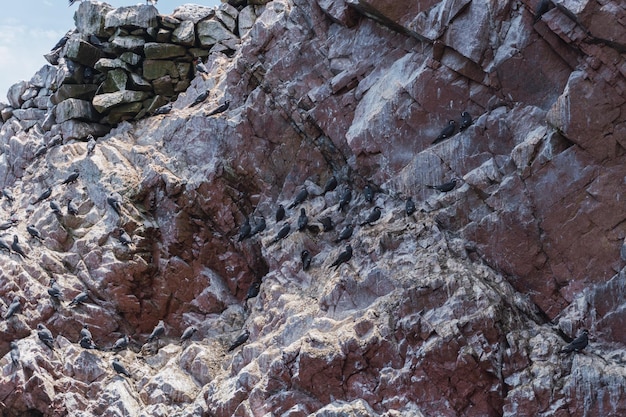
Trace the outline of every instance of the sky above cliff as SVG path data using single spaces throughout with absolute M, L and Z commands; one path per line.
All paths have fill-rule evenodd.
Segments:
M 4 4 L 0 20 L 0 102 L 7 102 L 6 95 L 8 88 L 21 80 L 29 80 L 35 72 L 47 63 L 43 55 L 48 52 L 67 31 L 74 27 L 73 14 L 78 7 L 78 2 L 69 8 L 67 0 L 23 0 L 23 1 Z M 212 6 L 220 4 L 220 0 L 159 0 L 157 6 L 160 13 L 169 14 L 179 5 L 190 3 Z M 110 0 L 106 2 L 116 7 L 143 3 L 136 0 Z

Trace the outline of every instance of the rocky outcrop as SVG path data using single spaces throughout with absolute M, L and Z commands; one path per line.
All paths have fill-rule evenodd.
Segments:
M 15 234 L 27 258 L 10 249 L 0 253 L 2 314 L 17 296 L 21 310 L 0 324 L 0 399 L 8 415 L 70 415 L 79 409 L 89 415 L 309 416 L 417 416 L 618 415 L 625 406 L 623 308 L 626 255 L 624 118 L 625 110 L 624 7 L 618 2 L 554 2 L 539 16 L 536 2 L 437 1 L 403 2 L 277 0 L 272 2 L 232 2 L 217 9 L 187 5 L 166 18 L 151 11 L 143 17 L 86 1 L 80 8 L 102 7 L 108 11 L 77 25 L 79 32 L 107 38 L 105 48 L 77 35 L 94 64 L 106 77 L 97 91 L 60 66 L 65 82 L 45 88 L 55 70 L 41 70 L 32 82 L 13 85 L 2 113 L 0 136 L 5 213 L 2 240 L 8 248 Z M 207 56 L 208 76 L 195 76 L 172 100 L 171 112 L 134 120 L 156 89 L 155 80 L 173 76 L 193 56 Z M 108 106 L 123 114 L 117 127 L 92 122 L 89 113 Z M 583 328 L 589 329 L 590 342 L 581 353 L 562 354 L 560 349 Z M 100 349 L 82 349 L 78 331 L 87 323 Z M 75 134 L 104 126 L 91 152 Z M 54 336 L 54 351 L 37 339 L 38 323 L 45 323 Z M 247 218 L 252 227 L 266 222 L 267 227 L 250 238 L 239 231 Z M 110 348 L 124 334 L 130 335 L 130 347 L 113 353 Z M 154 342 L 147 338 L 161 319 L 166 333 Z M 332 266 L 349 243 L 354 253 L 346 262 Z M 9 341 L 16 341 L 21 356 L 16 364 L 11 361 Z M 336 242 L 340 230 L 349 225 L 355 229 L 347 241 Z M 52 278 L 63 297 L 60 303 L 48 295 Z M 450 137 L 437 138 L 452 119 L 458 128 Z M 199 330 L 187 341 L 178 341 L 184 329 L 192 325 Z M 116 373 L 111 364 L 115 355 L 131 376 Z M 464 110 L 474 118 L 470 126 L 458 132 Z M 274 221 L 278 204 L 288 207 L 286 220 Z M 323 185 L 334 174 L 339 187 L 324 193 Z M 403 208 L 410 195 L 418 211 L 408 216 Z M 308 217 L 308 225 L 296 231 L 301 208 Z M 382 216 L 369 224 L 365 220 L 376 205 Z M 305 271 L 300 256 L 305 249 L 313 259 Z M 346 189 L 353 191 L 346 208 L 338 209 Z M 250 334 L 241 346 L 229 348 L 245 330 Z M 83 291 L 88 299 L 70 307 L 70 300 Z M 56 108 L 43 104 L 37 97 L 54 97 Z M 431 186 L 457 179 L 445 192 Z M 292 227 L 283 239 L 276 236 L 287 222 Z M 323 218 L 331 218 L 335 229 L 325 232 Z M 31 224 L 42 234 L 39 240 L 25 228 Z M 363 193 L 366 185 L 374 191 L 370 202 Z M 293 203 L 304 186 L 308 197 Z

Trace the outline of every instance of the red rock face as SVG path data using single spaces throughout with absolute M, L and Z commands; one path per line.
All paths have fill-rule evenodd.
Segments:
M 0 136 L 6 163 L 0 170 L 15 201 L 0 200 L 5 211 L 20 220 L 0 238 L 10 244 L 14 233 L 26 249 L 27 260 L 12 252 L 0 252 L 2 315 L 16 294 L 22 302 L 21 311 L 0 323 L 0 353 L 6 354 L 15 339 L 21 355 L 16 366 L 8 353 L 0 364 L 0 404 L 10 414 L 66 415 L 79 406 L 89 415 L 325 416 L 437 415 L 441 416 L 620 415 L 626 390 L 621 361 L 626 233 L 625 184 L 626 78 L 624 8 L 619 1 L 560 3 L 535 17 L 537 2 L 384 2 L 320 0 L 316 2 L 275 1 L 262 5 L 232 2 L 215 11 L 190 6 L 176 15 L 183 20 L 219 19 L 224 28 L 235 28 L 235 17 L 250 19 L 250 31 L 235 32 L 208 52 L 209 75 L 195 77 L 167 114 L 124 123 L 98 139 L 95 153 L 87 155 L 84 143 L 71 141 L 48 147 L 45 157 L 32 157 L 40 141 L 50 141 L 62 128 L 52 124 L 43 138 L 21 109 L 4 110 Z M 48 186 L 54 187 L 51 198 L 65 206 L 69 198 L 80 206 L 78 215 L 52 214 L 47 201 L 33 201 Z M 114 372 L 110 347 L 123 333 L 131 337 L 130 347 L 116 354 L 132 377 Z M 583 328 L 590 329 L 590 343 L 581 353 L 561 354 L 561 348 Z M 87 323 L 100 350 L 86 350 L 77 345 L 81 326 Z M 254 237 L 239 239 L 242 223 L 258 224 L 263 216 L 268 227 Z M 28 109 L 28 86 L 15 86 L 10 102 Z M 54 352 L 40 341 L 35 331 L 44 322 L 54 336 Z M 61 304 L 47 296 L 52 277 L 64 293 Z M 160 319 L 167 329 L 159 341 L 145 342 Z M 330 267 L 349 242 L 354 253 L 346 263 Z M 453 136 L 434 143 L 450 119 L 457 122 Z M 58 185 L 74 167 L 82 173 L 75 184 Z M 85 303 L 70 308 L 68 301 L 84 290 L 90 295 Z M 381 207 L 382 217 L 370 225 L 363 223 L 374 206 Z M 338 243 L 337 234 L 347 225 L 355 226 L 351 239 Z M 418 212 L 408 217 L 403 209 L 408 195 L 416 202 Z M 295 230 L 301 207 L 310 219 L 304 231 Z M 112 191 L 121 195 L 120 214 L 106 200 Z M 453 190 L 442 192 L 430 187 L 458 178 Z M 471 113 L 473 124 L 459 132 L 462 111 Z M 340 186 L 324 194 L 322 186 L 334 174 Z M 189 324 L 199 329 L 189 341 L 178 340 Z M 300 255 L 305 248 L 312 256 L 310 268 L 304 272 Z M 345 209 L 337 207 L 346 188 L 354 195 Z M 286 220 L 274 221 L 278 203 L 288 208 Z M 320 219 L 330 216 L 335 230 L 323 233 Z M 43 241 L 28 237 L 29 223 L 41 230 Z M 304 201 L 288 207 L 304 186 L 309 194 Z M 371 204 L 362 193 L 366 183 L 376 190 Z M 207 89 L 210 95 L 199 106 L 188 106 Z M 239 347 L 232 343 L 246 329 L 250 337 Z M 231 103 L 225 112 L 209 114 L 227 99 Z M 292 227 L 286 237 L 275 238 L 286 222 Z M 248 288 L 260 281 L 260 293 L 248 295 Z M 160 18 L 174 28 L 177 20 Z M 122 230 L 132 242 L 120 241 Z

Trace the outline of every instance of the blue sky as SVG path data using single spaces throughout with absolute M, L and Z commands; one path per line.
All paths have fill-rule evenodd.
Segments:
M 36 71 L 47 63 L 43 57 L 67 31 L 74 27 L 73 15 L 78 6 L 78 2 L 69 8 L 67 0 L 30 0 L 10 1 L 4 0 L 0 17 L 0 102 L 7 102 L 6 93 L 10 86 L 21 80 L 29 80 Z M 183 4 L 190 3 L 212 6 L 220 4 L 220 0 L 158 0 L 157 8 L 161 14 L 169 14 L 177 7 Z M 116 7 L 144 3 L 139 0 L 110 0 L 106 2 Z

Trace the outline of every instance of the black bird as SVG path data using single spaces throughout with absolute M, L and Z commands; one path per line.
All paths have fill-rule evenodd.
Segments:
M 370 224 L 380 219 L 381 215 L 381 208 L 377 206 L 376 205 L 365 221 L 360 224 L 360 226 L 363 226 L 367 224 Z
M 11 361 L 15 367 L 19 366 L 19 362 L 20 354 L 18 346 L 16 342 L 12 341 L 10 344 L 11 349 L 10 352 Z
M 7 320 L 14 315 L 20 310 L 21 306 L 21 302 L 19 297 L 15 296 L 12 302 L 8 307 L 3 319 Z
M 60 145 L 63 143 L 63 138 L 60 134 L 56 134 L 51 140 L 48 146 L 51 148 L 55 146 Z
M 407 216 L 411 216 L 414 212 L 415 214 L 416 208 L 415 204 L 413 201 L 411 196 L 409 196 L 406 201 L 405 206 L 405 211 Z
M 251 227 L 248 216 L 246 218 L 244 224 L 241 226 L 238 239 L 238 242 L 240 242 L 247 238 L 251 236 Z
M 439 135 L 432 143 L 433 145 L 453 136 L 456 129 L 456 122 L 453 120 L 449 120 L 448 125 L 443 129 Z
M 120 193 L 111 192 L 107 198 L 107 202 L 114 210 L 120 217 L 121 215 L 121 207 L 122 197 L 118 194 Z
M 204 63 L 202 62 L 201 58 L 197 57 L 199 58 L 195 58 L 194 61 L 196 72 L 202 73 L 208 75 L 209 73 L 208 69 Z
M 118 358 L 114 358 L 112 362 L 112 366 L 116 373 L 124 375 L 131 379 L 131 375 L 119 361 Z
M 69 6 L 71 6 L 79 0 L 69 0 Z M 83 1 L 81 0 L 80 0 L 81 2 Z M 54 49 L 56 49 L 55 47 Z
M 285 217 L 285 209 L 283 205 L 281 204 L 279 204 L 279 205 L 276 212 L 275 217 L 276 222 L 282 221 Z
M 56 282 L 56 281 L 53 277 L 50 281 L 49 287 L 47 291 L 51 298 L 57 302 L 60 302 L 62 299 L 62 293 Z
M 294 200 L 287 208 L 291 209 L 300 204 L 306 200 L 308 196 L 308 192 L 305 186 L 296 196 Z
M 36 151 L 34 155 L 35 158 L 37 158 L 44 155 L 46 153 L 48 149 L 46 145 L 44 144 L 45 145 L 41 145 Z
M 332 191 L 337 187 L 338 183 L 336 178 L 334 175 L 330 177 L 325 184 L 323 191 L 323 193 L 325 193 L 331 191 Z
M 339 205 L 338 211 L 342 211 L 350 202 L 352 198 L 352 192 L 350 188 L 346 188 L 340 196 Z
M 181 336 L 180 341 L 181 344 L 185 341 L 190 339 L 194 334 L 197 330 L 197 328 L 193 326 L 190 326 L 186 328 Z
M 251 237 L 265 230 L 266 226 L 266 222 L 264 217 L 261 217 L 261 218 L 252 229 L 250 233 L 250 235 Z
M 96 139 L 90 134 L 87 139 L 88 139 L 86 148 L 87 150 L 87 155 L 90 155 L 94 153 L 95 152 L 96 144 Z
M 588 330 L 583 329 L 580 335 L 574 339 L 571 343 L 567 344 L 561 351 L 560 353 L 569 353 L 573 351 L 578 352 L 585 348 L 588 344 Z
M 52 189 L 53 188 L 49 187 L 35 200 L 33 204 L 36 204 L 48 198 L 52 193 Z
M 298 219 L 298 223 L 297 227 L 298 231 L 302 231 L 305 229 L 308 224 L 308 218 L 307 216 L 304 208 L 301 208 L 300 213 L 300 215 Z
M 32 237 L 37 239 L 41 241 L 43 240 L 43 238 L 41 234 L 35 226 L 35 225 L 30 224 L 32 225 L 27 226 L 27 231 L 31 236 Z
M 541 0 L 538 4 L 535 10 L 534 23 L 538 22 L 541 18 L 542 15 L 546 13 L 549 9 L 550 3 L 552 3 L 548 0 Z
M 239 336 L 238 336 L 236 340 L 232 343 L 228 349 L 228 353 L 229 352 L 233 350 L 244 343 L 248 340 L 250 334 L 248 330 L 246 330 Z
M 375 194 L 373 188 L 368 184 L 364 187 L 363 191 L 364 197 L 366 201 L 366 202 L 370 203 L 373 201 L 374 195 Z
M 125 333 L 123 336 L 116 341 L 112 347 L 112 350 L 117 351 L 122 350 L 128 347 L 129 343 L 129 341 L 128 337 Z
M 85 349 L 97 349 L 97 347 L 91 338 L 87 337 L 82 337 L 79 342 L 80 346 Z
M 151 334 L 148 338 L 148 342 L 150 342 L 156 339 L 159 339 L 165 332 L 165 328 L 163 320 L 160 320 L 158 324 L 156 325 Z
M 256 280 L 250 284 L 250 286 L 248 289 L 246 297 L 246 301 L 257 296 L 259 294 L 260 290 L 261 281 L 260 280 Z
M 11 249 L 17 253 L 22 257 L 24 258 L 28 258 L 23 249 L 19 243 L 19 239 L 17 235 L 13 235 L 13 242 L 11 246 Z
M 289 234 L 290 230 L 290 224 L 286 223 L 279 231 L 276 236 L 272 241 L 271 244 L 275 243 L 284 238 Z
M 326 232 L 331 231 L 334 229 L 334 225 L 332 221 L 332 218 L 328 216 L 325 217 L 319 220 L 320 222 L 323 226 L 323 231 Z
M 55 213 L 57 215 L 62 215 L 61 208 L 61 207 L 56 201 L 52 200 L 51 200 L 49 204 L 54 214 Z
M 61 183 L 64 184 L 70 184 L 76 181 L 78 178 L 80 174 L 78 169 L 76 168 L 75 168 L 73 173 L 72 173 Z
M 439 185 L 427 185 L 427 187 L 432 189 L 436 189 L 441 192 L 448 192 L 454 189 L 457 183 L 458 178 L 453 178 L 452 180 L 443 184 Z
M 78 206 L 70 199 L 67 204 L 67 210 L 69 214 L 76 216 L 79 212 Z
M 81 292 L 73 298 L 71 302 L 69 303 L 68 307 L 77 306 L 84 303 L 88 298 L 88 293 L 86 292 Z
M 12 219 L 8 221 L 0 224 L 0 230 L 6 230 L 14 226 L 18 223 L 18 221 L 14 219 Z
M 473 123 L 472 118 L 470 114 L 466 111 L 463 111 L 461 115 L 461 123 L 459 129 L 461 131 L 463 131 L 469 127 Z
M 11 247 L 2 239 L 0 239 L 0 249 L 2 250 L 6 250 L 10 255 L 11 251 Z
M 309 269 L 312 259 L 312 258 L 308 250 L 304 249 L 301 253 L 302 268 L 305 271 Z
M 119 228 L 118 230 L 119 234 L 118 239 L 123 245 L 128 246 L 132 244 L 132 240 L 130 236 L 123 228 Z
M 2 191 L 3 196 L 11 203 L 14 201 L 14 197 L 12 191 L 9 189 L 8 188 L 4 188 Z
M 189 107 L 193 107 L 201 103 L 208 98 L 209 94 L 210 94 L 210 90 L 207 89 L 207 90 L 197 96 L 194 100 L 189 106 Z
M 153 114 L 155 115 L 159 115 L 166 114 L 170 113 L 173 107 L 172 103 L 168 103 L 156 109 Z
M 226 101 L 215 109 L 209 112 L 206 116 L 208 117 L 222 113 L 226 111 L 229 107 L 230 102 L 231 101 L 227 100 Z
M 86 323 L 80 331 L 80 335 L 81 339 L 84 338 L 92 339 L 92 335 L 88 328 L 88 324 L 87 326 Z
M 331 267 L 335 267 L 335 270 L 342 264 L 349 261 L 351 259 L 353 252 L 351 245 L 347 244 L 345 251 L 339 254 L 338 258 L 331 264 Z
M 335 241 L 335 243 L 339 242 L 343 240 L 349 239 L 352 235 L 354 229 L 352 225 L 348 223 L 342 230 Z
M 37 334 L 39 339 L 47 346 L 51 349 L 54 350 L 54 340 L 51 331 L 47 329 L 45 325 L 41 323 L 40 322 L 37 326 L 38 330 Z

